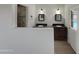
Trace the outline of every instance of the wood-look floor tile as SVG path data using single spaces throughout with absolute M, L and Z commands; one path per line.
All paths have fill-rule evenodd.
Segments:
M 55 54 L 75 54 L 75 53 L 71 46 L 65 41 L 55 41 L 54 46 L 55 50 L 54 48 L 55 52 Z

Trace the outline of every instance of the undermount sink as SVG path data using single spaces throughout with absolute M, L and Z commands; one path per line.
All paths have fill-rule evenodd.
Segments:
M 57 25 L 55 26 L 57 27 L 61 27 L 63 26 Z
M 63 24 L 53 24 L 53 27 L 65 27 L 65 25 Z

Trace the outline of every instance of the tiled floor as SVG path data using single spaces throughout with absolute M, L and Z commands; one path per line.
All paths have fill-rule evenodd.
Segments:
M 75 54 L 75 53 L 71 46 L 65 41 L 55 41 L 54 45 L 55 49 L 53 50 L 55 50 L 55 54 Z

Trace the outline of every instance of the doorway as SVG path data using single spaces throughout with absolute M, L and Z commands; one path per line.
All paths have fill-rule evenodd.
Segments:
M 26 27 L 26 6 L 20 5 L 18 3 L 17 8 L 17 27 Z

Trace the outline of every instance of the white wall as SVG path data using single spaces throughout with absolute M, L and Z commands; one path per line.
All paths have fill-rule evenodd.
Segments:
M 28 16 L 27 23 L 28 21 L 27 27 L 33 27 L 35 24 L 35 5 L 33 4 L 25 4 L 26 8 L 27 6 L 28 12 Z M 32 15 L 32 19 L 31 17 Z
M 76 31 L 73 30 L 71 26 L 71 10 L 73 10 L 72 7 L 72 5 L 66 5 L 65 8 L 65 17 L 66 15 L 65 19 L 66 17 L 65 24 L 67 26 L 68 30 L 68 41 L 69 43 L 76 52 Z
M 79 25 L 78 27 L 77 31 L 74 30 L 71 26 L 71 14 L 70 16 L 71 9 L 78 17 L 77 19 L 78 23 L 78 26 L 79 24 L 78 18 L 79 19 L 79 12 L 78 14 L 79 9 L 79 5 L 73 5 L 75 4 L 71 5 L 66 5 L 65 9 L 66 8 L 65 12 L 66 14 L 65 13 L 66 19 L 65 21 L 67 22 L 65 23 L 68 28 L 68 41 L 72 47 L 75 51 L 77 53 L 79 53 L 79 37 L 78 34 L 79 36 Z
M 76 42 L 77 52 L 79 55 L 79 7 L 77 8 L 78 10 L 78 18 L 77 23 L 78 21 L 78 27 L 76 37 Z M 78 6 L 79 6 L 79 5 L 78 4 Z
M 4 4 L 6 5 L 1 4 L 0 7 L 0 29 L 5 29 L 13 27 L 12 17 L 13 19 L 12 14 L 13 16 L 12 11 L 12 5 L 6 4 L 8 5 Z

